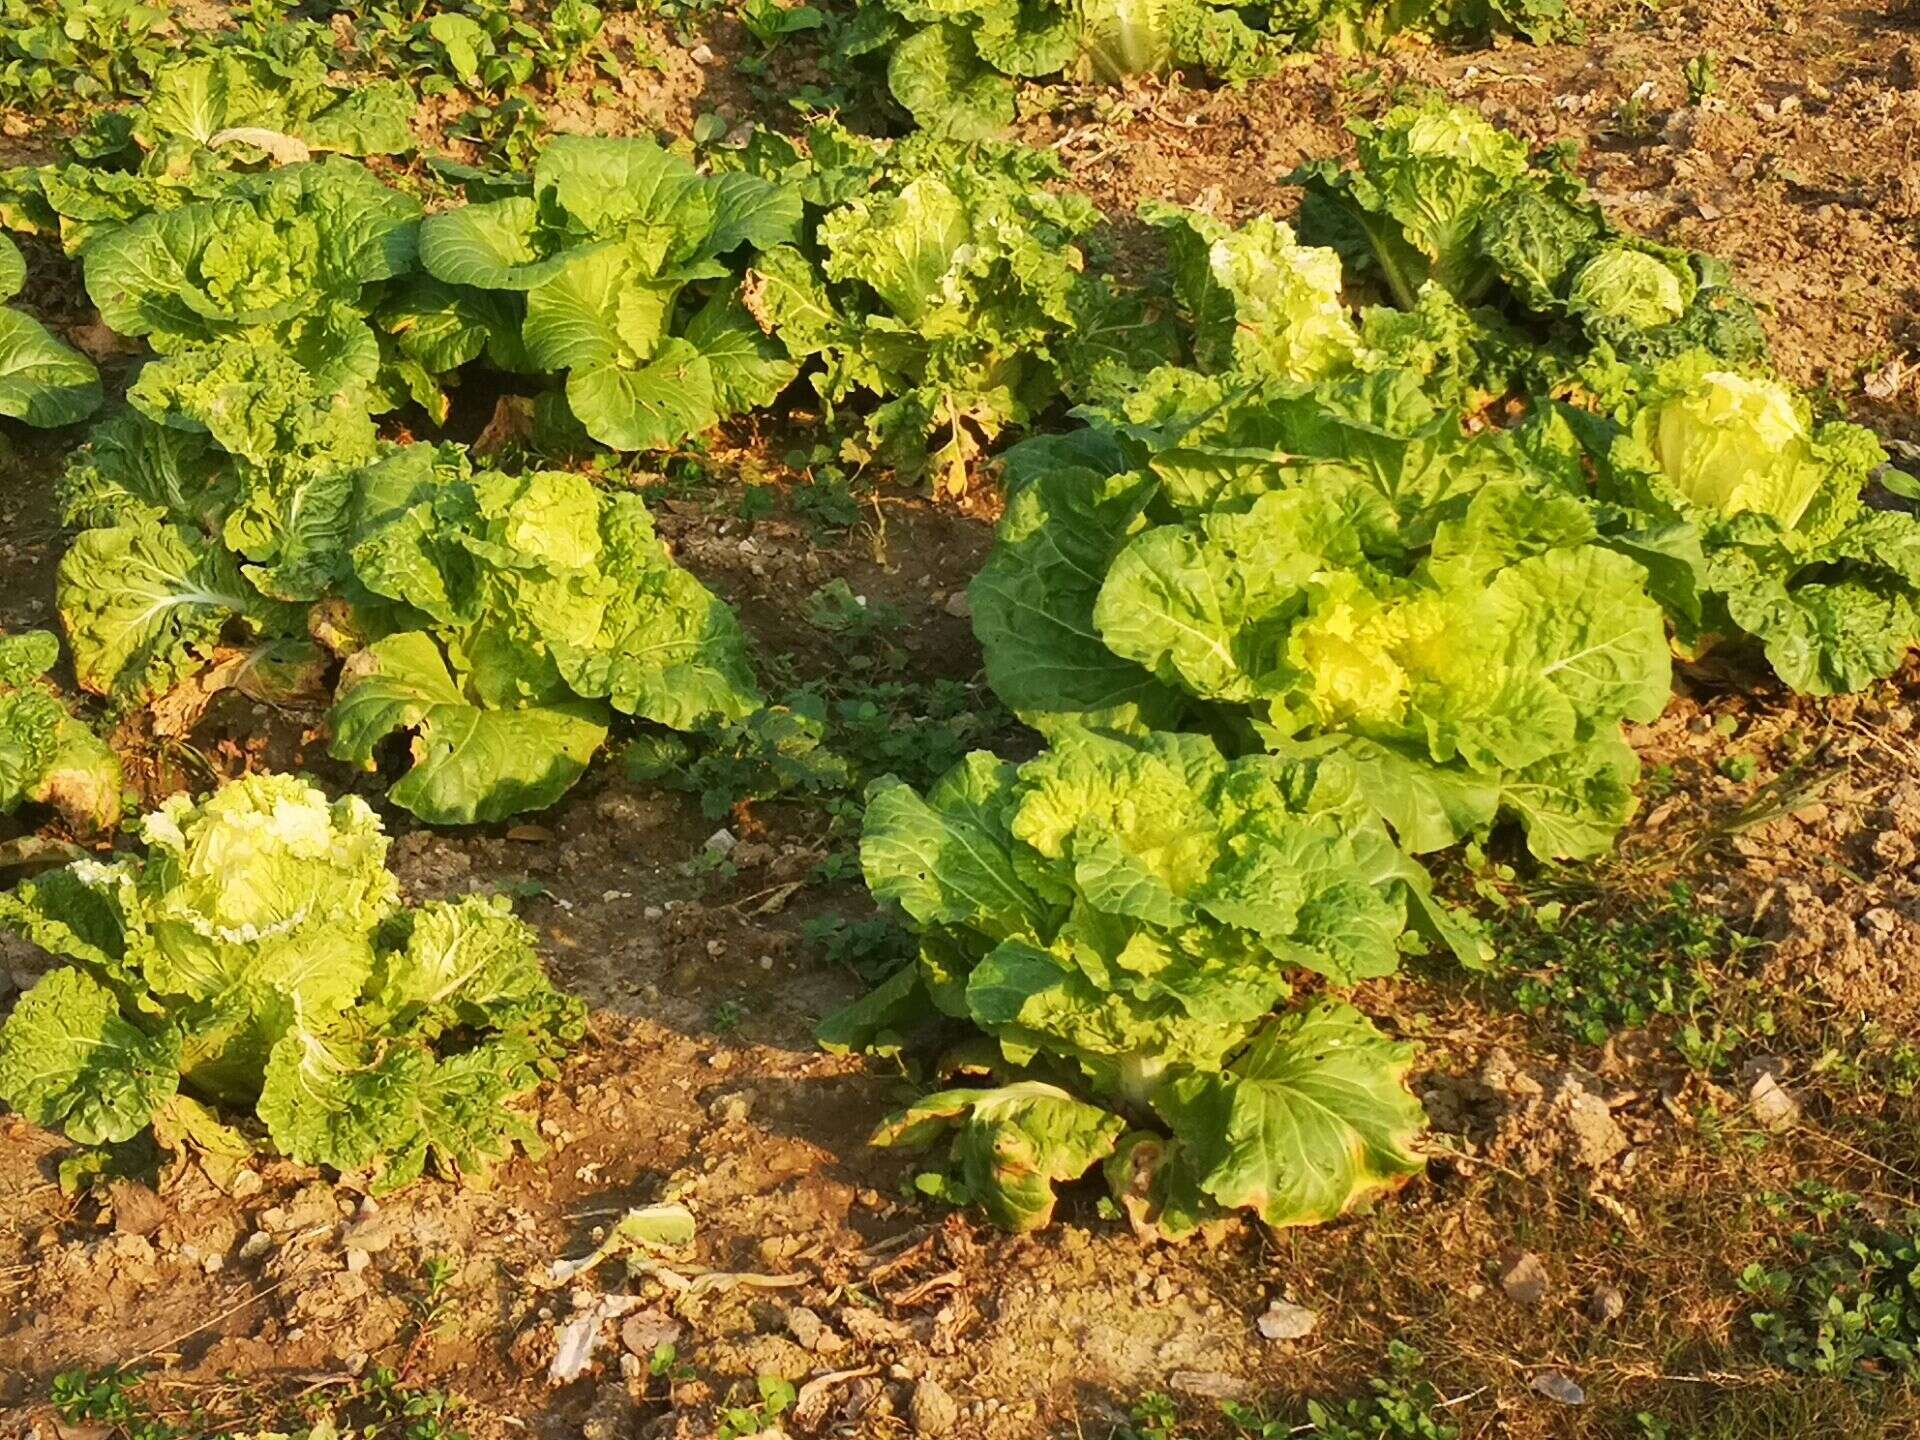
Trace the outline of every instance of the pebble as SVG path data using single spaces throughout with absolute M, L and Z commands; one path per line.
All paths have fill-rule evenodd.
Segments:
M 1606 1324 L 1618 1319 L 1625 1312 L 1626 1302 L 1623 1292 L 1612 1284 L 1601 1284 L 1592 1294 L 1587 1309 L 1588 1317 L 1597 1324 Z
M 1789 1128 L 1799 1120 L 1801 1111 L 1799 1103 L 1779 1082 L 1772 1072 L 1762 1072 L 1753 1080 L 1747 1103 L 1764 1129 L 1775 1131 Z
M 1524 1306 L 1536 1307 L 1545 1299 L 1549 1284 L 1549 1278 L 1543 1263 L 1537 1255 L 1530 1251 L 1509 1254 L 1499 1277 L 1499 1283 L 1509 1299 Z
M 1264 1338 L 1271 1341 L 1287 1341 L 1301 1339 L 1311 1334 L 1318 1324 L 1318 1313 L 1311 1309 L 1293 1304 L 1282 1299 L 1274 1299 L 1256 1322 L 1257 1329 Z
M 349 1252 L 379 1253 L 389 1248 L 396 1236 L 398 1223 L 394 1218 L 363 1209 L 359 1217 L 352 1222 L 343 1234 L 341 1243 Z
M 1583 1404 L 1585 1397 L 1583 1388 L 1559 1370 L 1547 1370 L 1532 1376 L 1530 1387 L 1542 1395 L 1563 1405 L 1576 1406 Z
M 263 1229 L 250 1234 L 240 1247 L 239 1258 L 243 1261 L 253 1260 L 267 1253 L 272 1247 L 273 1243 L 271 1237 Z

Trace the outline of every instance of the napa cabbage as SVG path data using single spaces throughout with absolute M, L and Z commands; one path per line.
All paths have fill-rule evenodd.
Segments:
M 406 1184 L 428 1170 L 476 1177 L 518 1145 L 538 1151 L 536 1133 L 517 1102 L 548 1076 L 581 1029 L 584 1009 L 547 980 L 533 934 L 499 897 L 405 906 L 386 863 L 389 842 L 373 812 L 358 798 L 332 800 L 303 778 L 260 772 L 232 782 L 202 800 L 178 795 L 143 819 L 140 850 L 109 862 L 84 861 L 30 880 L 0 898 L 0 924 L 64 963 L 29 988 L 0 1029 L 0 1098 L 25 1118 L 85 1146 L 137 1147 L 203 1106 L 258 1125 L 271 1149 L 296 1161 L 361 1176 L 381 1191 Z M 209 1116 L 207 1122 L 244 1155 L 255 1143 Z
M 1416 933 L 1479 963 L 1478 937 L 1434 900 L 1427 877 L 1369 813 L 1354 769 L 1340 757 L 1228 759 L 1202 735 L 1108 733 L 1071 729 L 1022 766 L 976 752 L 922 795 L 891 776 L 869 787 L 860 861 L 875 897 L 897 907 L 920 937 L 919 961 L 822 1028 L 830 1046 L 894 1045 L 928 1024 L 970 1025 L 997 1041 L 996 1086 L 938 1092 L 881 1124 L 877 1143 L 922 1148 L 945 1143 L 947 1163 L 926 1182 L 950 1199 L 979 1200 L 1000 1225 L 1024 1231 L 1047 1222 L 1055 1186 L 1152 1134 L 1163 1147 L 1147 1184 L 1191 1197 L 1141 1217 L 1144 1227 L 1179 1234 L 1227 1210 L 1246 1207 L 1275 1227 L 1326 1221 L 1405 1181 L 1420 1165 L 1412 1146 L 1423 1118 L 1401 1081 L 1411 1056 L 1341 1002 L 1298 998 L 1314 979 L 1339 987 L 1392 972 Z

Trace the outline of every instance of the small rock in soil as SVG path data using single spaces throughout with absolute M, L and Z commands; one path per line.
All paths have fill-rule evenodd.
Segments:
M 1181 1393 L 1198 1398 L 1221 1400 L 1244 1400 L 1250 1392 L 1246 1383 L 1232 1376 L 1220 1372 L 1176 1371 L 1168 1378 L 1171 1388 Z
M 1563 1405 L 1576 1406 L 1583 1404 L 1585 1397 L 1583 1388 L 1564 1374 L 1556 1370 L 1542 1371 L 1531 1378 L 1530 1385 L 1536 1392 Z
M 1588 1305 L 1588 1317 L 1597 1324 L 1607 1324 L 1621 1317 L 1625 1312 L 1626 1302 L 1623 1292 L 1613 1285 L 1603 1284 L 1594 1291 Z
M 348 1251 L 369 1254 L 380 1253 L 389 1248 L 396 1237 L 400 1223 L 392 1214 L 363 1210 L 359 1217 L 350 1223 L 342 1235 L 341 1244 Z
M 1545 1299 L 1549 1285 L 1549 1278 L 1545 1268 L 1538 1256 L 1531 1252 L 1513 1252 L 1505 1258 L 1498 1281 L 1506 1295 L 1516 1303 L 1532 1308 L 1540 1305 Z
M 944 1435 L 953 1429 L 959 1418 L 959 1406 L 936 1381 L 929 1377 L 919 1380 L 915 1385 L 909 1405 L 909 1420 L 916 1434 L 927 1436 Z
M 1748 1103 L 1757 1120 L 1766 1130 L 1777 1131 L 1790 1127 L 1800 1119 L 1800 1104 L 1780 1083 L 1772 1070 L 1763 1070 L 1753 1079 L 1748 1097 Z
M 607 1383 L 598 1388 L 591 1408 L 581 1427 L 582 1440 L 624 1440 L 632 1434 L 632 1427 L 637 1412 L 624 1384 Z
M 1260 1334 L 1270 1341 L 1284 1341 L 1301 1339 L 1311 1334 L 1317 1325 L 1318 1314 L 1313 1310 L 1276 1299 L 1256 1322 Z
M 836 1313 L 843 1328 L 858 1340 L 870 1344 L 893 1344 L 911 1338 L 911 1327 L 859 1305 L 846 1305 Z

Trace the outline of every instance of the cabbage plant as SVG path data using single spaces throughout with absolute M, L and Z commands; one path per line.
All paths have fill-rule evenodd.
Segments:
M 49 631 L 34 631 L 0 636 L 0 815 L 10 814 L 26 803 L 51 807 L 65 823 L 82 833 L 111 832 L 121 815 L 121 768 L 112 750 L 70 710 L 43 679 L 58 657 L 58 641 Z
M 560 136 L 541 151 L 527 191 L 431 215 L 421 229 L 420 263 L 433 278 L 460 293 L 497 297 L 519 317 L 525 370 L 564 372 L 568 406 L 590 436 L 616 450 L 667 449 L 723 418 L 770 403 L 798 372 L 794 362 L 755 323 L 737 297 L 741 271 L 751 254 L 793 242 L 802 218 L 798 193 L 743 171 L 704 176 L 685 159 L 644 139 Z
M 876 1142 L 918 1148 L 946 1144 L 946 1163 L 921 1183 L 952 1200 L 981 1202 L 997 1224 L 1020 1231 L 1046 1224 L 1055 1204 L 1054 1186 L 1107 1159 L 1110 1179 L 1143 1230 L 1177 1236 L 1229 1210 L 1247 1208 L 1274 1227 L 1325 1222 L 1404 1182 L 1421 1165 L 1413 1146 L 1424 1117 L 1401 1081 L 1412 1056 L 1346 1005 L 1311 992 L 1391 973 L 1416 932 L 1478 962 L 1477 938 L 1433 901 L 1427 877 L 1371 815 L 1354 768 L 1340 757 L 1229 759 L 1200 734 L 1070 731 L 1022 766 L 976 752 L 923 795 L 889 776 L 869 788 L 860 859 L 874 896 L 899 907 L 921 938 L 918 961 L 822 1028 L 829 1046 L 895 1045 L 929 1022 L 968 1025 L 994 1038 L 993 1084 L 935 1093 L 882 1124 Z
M 1469 432 L 1459 412 L 1430 400 L 1413 370 L 1340 375 L 1307 389 L 1163 369 L 1077 434 L 1029 440 L 1008 455 L 1008 502 L 993 551 L 969 593 L 991 685 L 1016 714 L 1049 734 L 1080 724 L 1195 729 L 1226 737 L 1238 752 L 1345 756 L 1369 801 L 1411 851 L 1440 849 L 1512 816 L 1540 857 L 1589 857 L 1603 852 L 1632 811 L 1638 764 L 1620 724 L 1655 719 L 1669 697 L 1670 669 L 1663 619 L 1639 562 L 1605 543 L 1586 498 L 1498 431 Z
M 1597 465 L 1600 500 L 1616 508 L 1645 540 L 1659 594 L 1684 645 L 1696 652 L 1722 640 L 1752 637 L 1782 680 L 1804 694 L 1856 691 L 1895 672 L 1920 638 L 1920 521 L 1907 508 L 1869 505 L 1866 495 L 1888 457 L 1870 431 L 1841 421 L 1816 421 L 1806 399 L 1771 374 L 1728 370 L 1712 355 L 1694 353 L 1635 377 L 1627 396 L 1602 420 L 1570 408 L 1542 418 L 1542 431 L 1571 416 L 1584 446 L 1568 446 L 1575 467 L 1583 455 Z
M 294 1160 L 369 1178 L 374 1189 L 395 1189 L 427 1171 L 477 1176 L 519 1144 L 538 1151 L 538 1136 L 515 1102 L 538 1086 L 581 1032 L 585 1009 L 549 983 L 531 931 L 500 897 L 404 906 L 386 862 L 388 842 L 374 813 L 357 797 L 334 801 L 295 776 L 251 774 L 198 801 L 180 794 L 143 820 L 140 851 L 108 862 L 82 861 L 0 895 L 0 924 L 63 962 L 22 995 L 0 1031 L 0 1097 L 16 1112 L 85 1146 L 110 1146 L 180 1134 L 229 1157 L 269 1148 Z
M 742 717 L 759 706 L 742 632 L 731 610 L 668 558 L 639 496 L 600 491 L 582 474 L 478 472 L 459 448 L 382 445 L 357 407 L 301 389 L 303 370 L 257 353 L 250 369 L 204 383 L 147 387 L 151 367 L 129 396 L 151 411 L 114 417 L 70 466 L 60 486 L 71 522 L 86 525 L 61 562 L 57 598 L 81 685 L 130 710 L 166 701 L 188 679 L 198 692 L 233 684 L 269 698 L 321 690 L 332 659 L 344 658 L 333 717 L 335 753 L 374 769 L 389 736 L 412 738 L 412 764 L 391 790 L 395 802 L 438 824 L 491 820 L 551 804 L 583 774 L 616 713 L 683 730 Z
M 884 55 L 889 93 L 921 129 L 963 140 L 1000 135 L 1014 119 L 1018 80 L 1056 78 L 1106 84 L 1176 71 L 1238 84 L 1268 71 L 1283 52 L 1328 44 L 1347 50 L 1372 50 L 1404 30 L 1471 39 L 1504 32 L 1545 40 L 1567 29 L 1564 0 L 1268 0 L 1247 6 L 1210 0 L 945 0 L 865 0 L 841 45 L 845 56 Z
M 1093 274 L 1083 247 L 1101 218 L 1085 197 L 1053 188 L 1063 173 L 1052 158 L 1024 147 L 984 142 L 966 146 L 925 136 L 880 146 L 825 123 L 811 128 L 806 150 L 776 136 L 759 136 L 740 163 L 795 188 L 806 199 L 808 219 L 802 238 L 756 257 L 742 293 L 753 317 L 807 370 L 816 393 L 832 408 L 869 402 L 866 433 L 875 451 L 907 476 L 929 471 L 937 484 L 956 493 L 966 487 L 971 462 L 1008 427 L 1029 424 L 1108 366 L 1132 366 L 1177 352 L 1167 325 Z
M 1429 284 L 1513 327 L 1536 352 L 1525 363 L 1535 374 L 1553 378 L 1597 352 L 1635 363 L 1653 363 L 1704 347 L 1731 364 L 1763 360 L 1767 345 L 1755 305 L 1734 287 L 1724 263 L 1628 235 L 1608 219 L 1571 168 L 1571 153 L 1560 146 L 1531 157 L 1523 140 L 1492 125 L 1474 111 L 1438 99 L 1394 108 L 1376 122 L 1353 122 L 1357 159 L 1351 168 L 1329 158 L 1302 166 L 1290 179 L 1304 188 L 1300 224 L 1304 239 L 1339 250 L 1352 280 L 1371 276 L 1398 308 L 1414 311 Z
M 59 427 L 83 419 L 97 408 L 103 395 L 97 370 L 90 360 L 52 335 L 38 320 L 16 309 L 0 307 L 0 414 L 39 428 Z M 25 258 L 11 240 L 0 234 L 0 303 L 15 297 L 27 282 Z

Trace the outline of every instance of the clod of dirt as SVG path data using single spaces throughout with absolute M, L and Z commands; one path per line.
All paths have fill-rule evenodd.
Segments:
M 910 1400 L 908 1417 L 915 1433 L 924 1436 L 939 1436 L 950 1432 L 959 1421 L 959 1405 L 931 1376 L 917 1381 Z
M 1902 90 L 1920 89 L 1920 50 L 1911 40 L 1900 45 L 1890 58 L 1887 77 L 1893 86 Z
M 785 1312 L 784 1320 L 786 1327 L 800 1345 L 807 1350 L 824 1354 L 836 1351 L 844 1347 L 845 1341 L 822 1320 L 817 1313 L 805 1306 L 793 1306 Z
M 342 1233 L 341 1244 L 345 1250 L 369 1255 L 382 1252 L 391 1246 L 401 1227 L 400 1222 L 391 1214 L 381 1212 L 376 1203 L 369 1199 L 364 1201 L 359 1212 Z
M 881 1315 L 862 1306 L 848 1305 L 839 1310 L 836 1317 L 847 1332 L 861 1342 L 878 1345 L 897 1344 L 911 1339 L 912 1332 L 909 1326 Z
M 752 1107 L 752 1096 L 739 1090 L 721 1094 L 708 1104 L 708 1116 L 717 1123 L 723 1124 L 744 1122 L 750 1115 Z
M 1559 1370 L 1548 1370 L 1534 1375 L 1530 1381 L 1530 1387 L 1540 1394 L 1563 1405 L 1576 1406 L 1583 1404 L 1585 1399 L 1583 1388 Z
M 625 1318 L 620 1329 L 620 1341 L 627 1351 L 644 1359 L 652 1357 L 661 1345 L 678 1345 L 685 1333 L 685 1326 L 661 1309 L 651 1308 L 639 1311 Z
M 1538 1307 L 1546 1297 L 1550 1282 L 1548 1274 L 1540 1258 L 1531 1251 L 1511 1252 L 1503 1260 L 1499 1282 L 1505 1294 L 1516 1303 L 1532 1308 Z
M 632 1434 L 637 1412 L 624 1384 L 607 1383 L 597 1389 L 591 1409 L 581 1424 L 581 1440 L 624 1440 Z
M 1628 1138 L 1613 1118 L 1597 1078 L 1573 1068 L 1542 1074 L 1523 1071 L 1505 1051 L 1497 1048 L 1490 1053 L 1476 1080 L 1483 1091 L 1506 1099 L 1506 1110 L 1497 1121 L 1487 1153 L 1494 1162 L 1514 1164 L 1528 1174 L 1539 1174 L 1561 1160 L 1584 1169 L 1599 1170 L 1628 1149 Z
M 1304 1338 L 1316 1328 L 1319 1316 L 1314 1310 L 1276 1298 L 1256 1322 L 1259 1333 L 1270 1341 L 1288 1341 Z
M 1602 1284 L 1592 1293 L 1587 1309 L 1588 1317 L 1596 1324 L 1608 1324 L 1622 1316 L 1626 1308 L 1625 1294 L 1618 1288 L 1609 1284 Z
M 159 1230 L 169 1217 L 170 1207 L 154 1190 L 147 1186 L 130 1180 L 116 1180 L 108 1188 L 115 1231 L 124 1234 L 148 1236 Z

